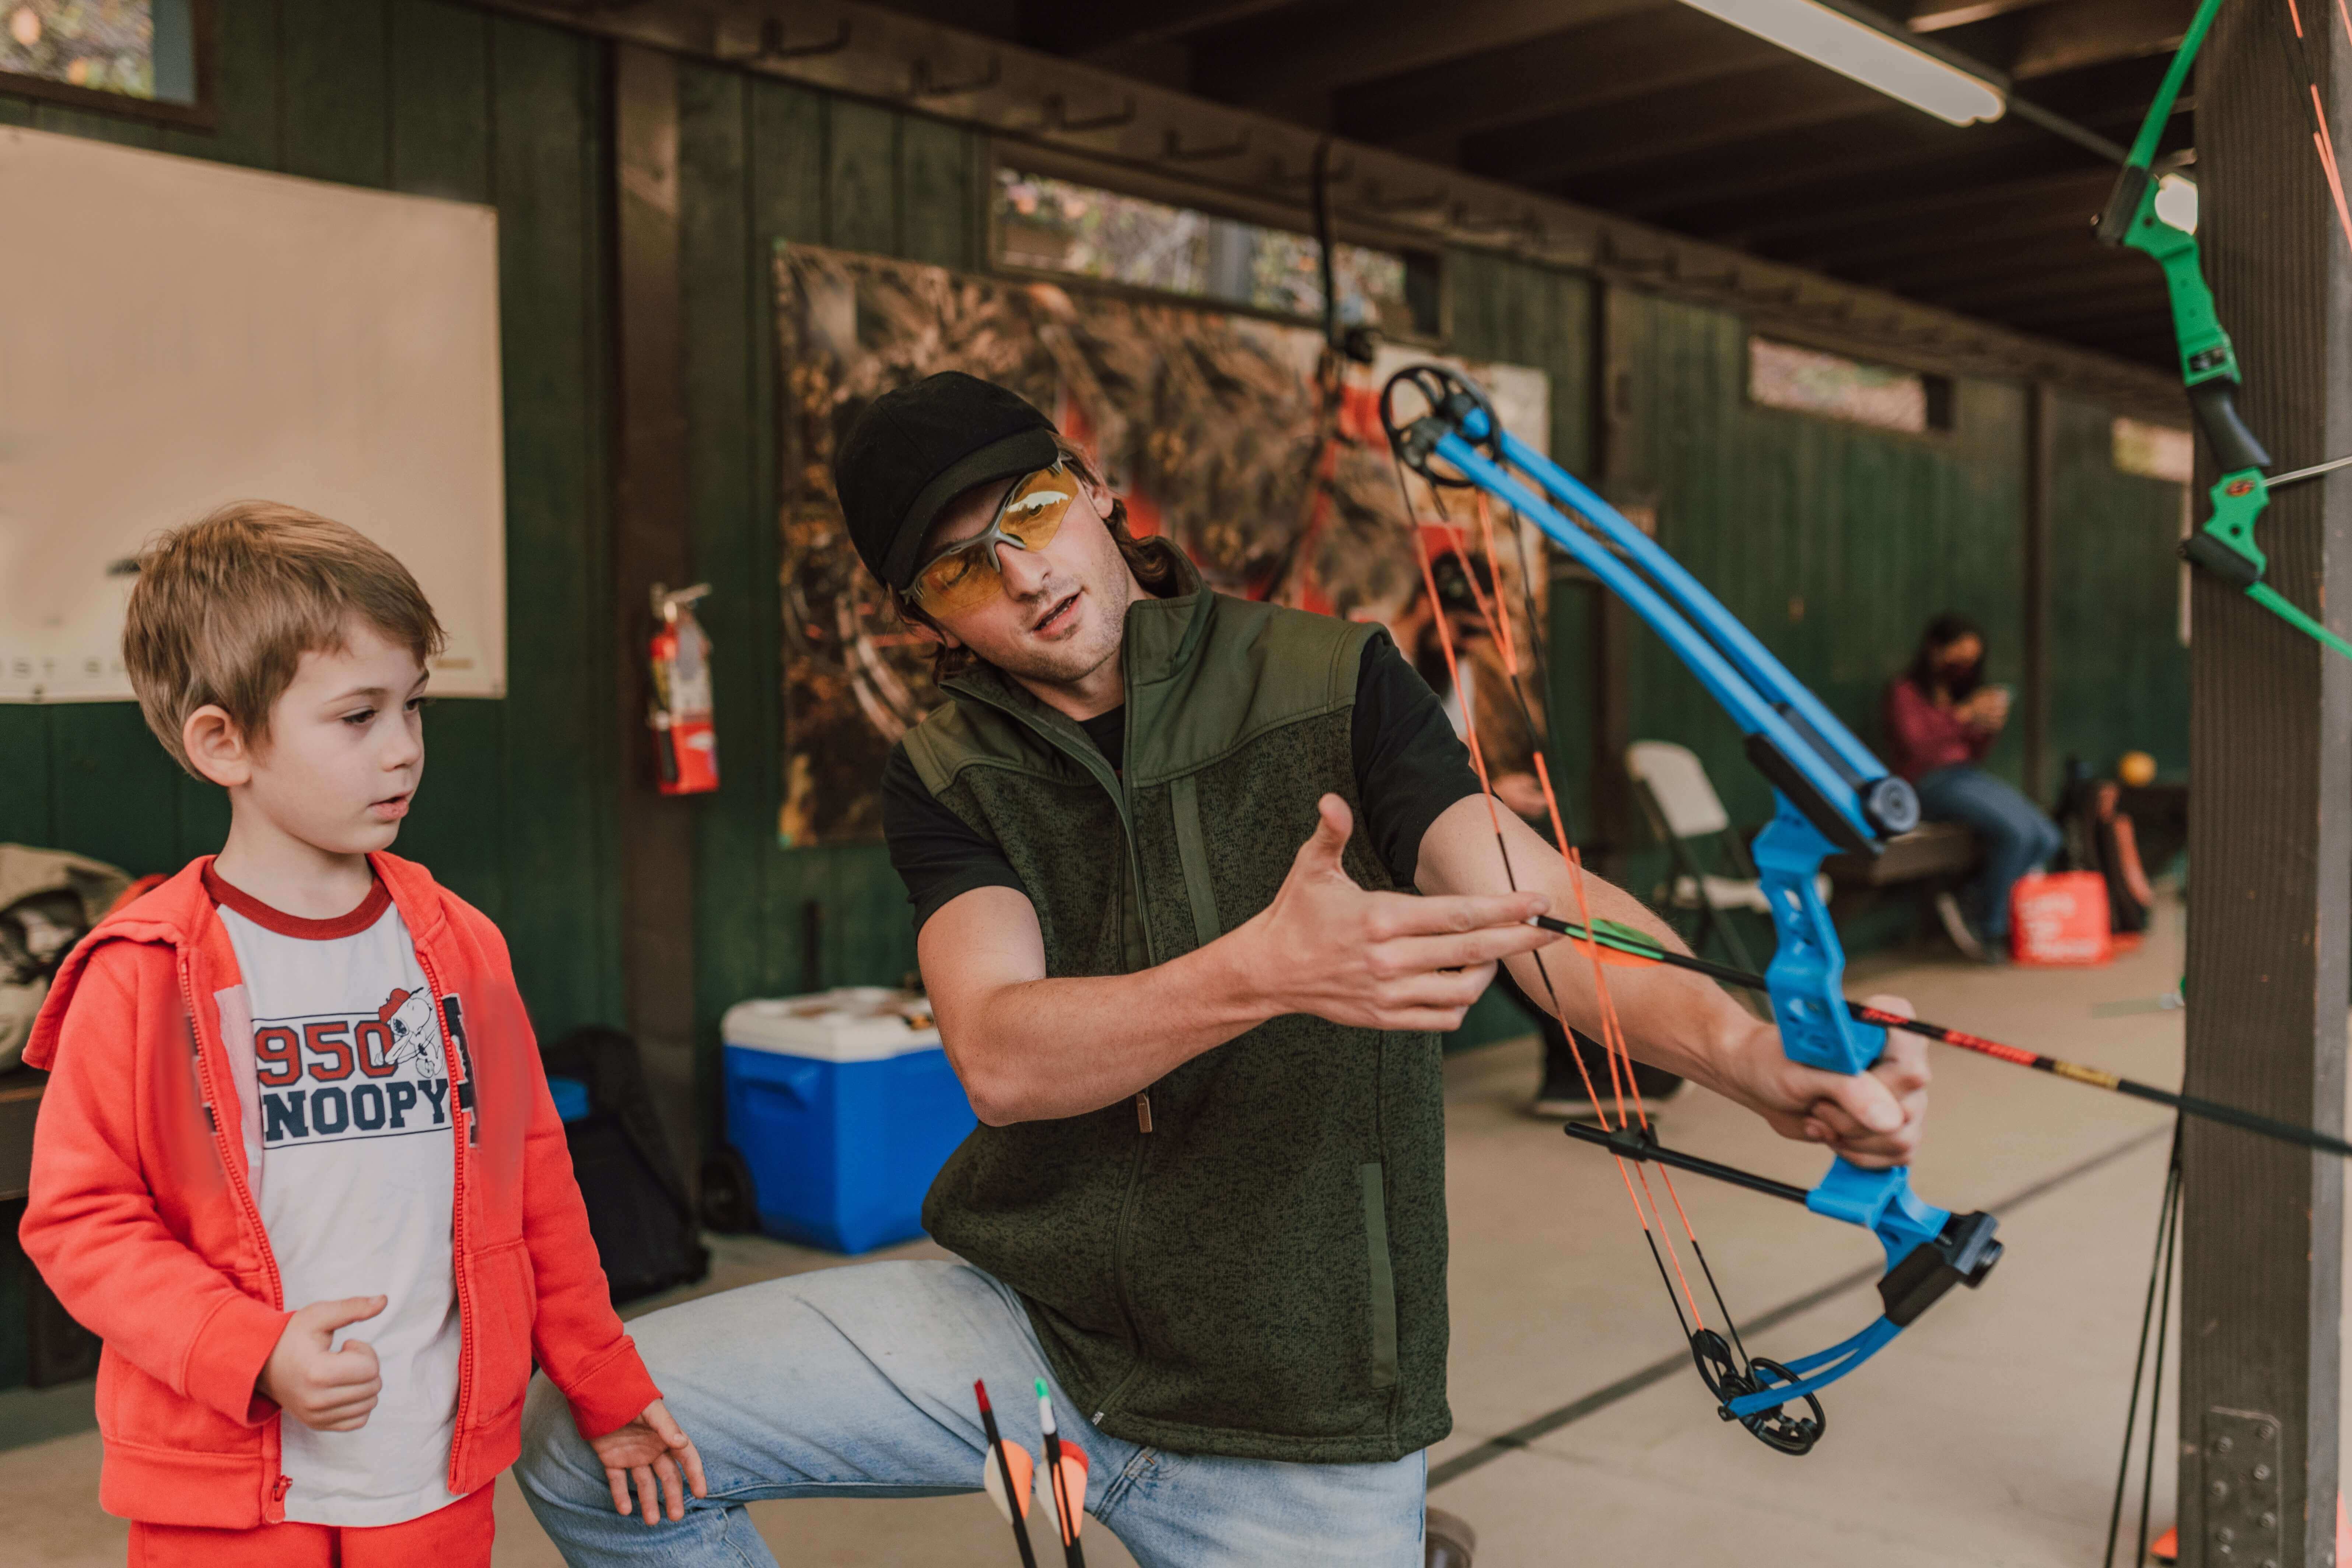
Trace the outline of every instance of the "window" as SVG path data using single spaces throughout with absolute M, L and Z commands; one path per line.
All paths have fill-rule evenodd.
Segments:
M 1318 249 L 1312 237 L 1008 167 L 998 168 L 993 194 L 995 261 L 1010 268 L 1074 276 L 1272 313 L 1319 321 L 1324 308 Z M 1436 258 L 1344 243 L 1334 246 L 1333 263 L 1342 323 L 1374 325 L 1386 335 L 1434 335 L 1437 330 Z
M 2111 447 L 2113 466 L 2120 472 L 2186 485 L 2192 481 L 2194 463 L 2194 439 L 2187 429 L 2116 416 L 2112 423 Z
M 1953 385 L 1948 377 L 1866 363 L 1824 352 L 1754 337 L 1749 338 L 1748 395 L 1754 404 L 1913 434 L 1948 430 L 1953 426 Z
M 180 121 L 203 118 L 199 36 L 210 8 L 210 0 L 0 0 L 0 89 Z

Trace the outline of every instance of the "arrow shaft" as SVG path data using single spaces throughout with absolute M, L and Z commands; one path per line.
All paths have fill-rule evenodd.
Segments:
M 2313 1129 L 2203 1098 L 2168 1090 L 2116 1074 L 1926 1021 L 1879 1010 L 1849 1000 L 1845 1004 L 1849 1016 L 1860 1022 L 1903 1030 L 1935 1041 L 2095 1088 L 2162 1105 L 2187 1114 L 2340 1157 L 2352 1158 L 2352 1142 Z M 1540 916 L 1534 921 L 1541 928 L 1581 941 L 1593 942 L 1631 957 L 1704 974 L 1721 982 L 1761 992 L 1769 990 L 1765 977 L 1603 931 L 1594 932 L 1575 923 Z M 1710 1169 L 1702 1173 L 1739 1180 Z

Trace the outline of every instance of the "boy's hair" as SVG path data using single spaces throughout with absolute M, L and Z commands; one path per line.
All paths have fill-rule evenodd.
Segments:
M 1162 597 L 1173 591 L 1180 580 L 1170 543 L 1154 538 L 1139 539 L 1131 532 L 1124 500 L 1114 494 L 1104 522 L 1127 564 L 1146 592 Z M 1053 437 L 1062 462 L 1082 481 L 1107 489 L 1082 447 L 1056 431 Z M 933 680 L 942 680 L 980 662 L 969 647 L 951 647 L 940 643 L 933 652 Z M 936 623 L 897 589 L 886 589 L 887 600 L 903 623 L 936 627 Z
M 446 635 L 415 578 L 393 554 L 349 526 L 282 503 L 251 500 L 225 505 L 200 521 L 163 534 L 142 554 L 121 640 L 125 666 L 147 722 L 171 756 L 192 773 L 181 737 L 187 716 L 207 704 L 222 707 L 251 744 L 267 741 L 270 709 L 293 680 L 303 653 L 342 650 L 345 628 L 354 615 L 425 664 L 446 646 Z

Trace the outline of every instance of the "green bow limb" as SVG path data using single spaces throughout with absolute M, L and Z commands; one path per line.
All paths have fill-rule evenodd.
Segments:
M 2234 403 L 2242 378 L 2232 342 L 2219 319 L 2195 236 L 2165 219 L 2156 209 L 2161 185 L 2151 170 L 2157 148 L 2190 68 L 2224 0 L 2202 0 L 2144 120 L 2095 231 L 2101 242 L 2139 250 L 2158 263 L 2165 279 L 2184 384 L 2194 416 L 2223 473 L 2209 493 L 2212 515 L 2179 548 L 2184 559 L 2242 590 L 2263 607 L 2322 645 L 2352 658 L 2352 643 L 2337 636 L 2265 583 L 2266 559 L 2253 531 L 2273 491 L 2352 463 L 2351 458 L 2271 478 L 2271 456 L 2241 418 Z

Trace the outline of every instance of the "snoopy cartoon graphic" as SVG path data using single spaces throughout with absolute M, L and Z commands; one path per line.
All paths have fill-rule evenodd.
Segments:
M 420 1076 L 437 1077 L 443 1071 L 438 1026 L 429 997 L 423 991 L 394 989 L 379 1009 L 377 1016 L 392 1036 L 392 1044 L 386 1054 L 388 1062 L 394 1067 L 414 1058 Z

